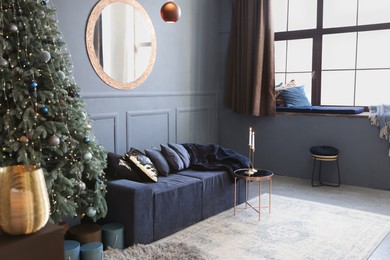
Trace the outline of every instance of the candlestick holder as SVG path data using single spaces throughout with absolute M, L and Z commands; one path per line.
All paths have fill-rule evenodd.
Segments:
M 250 175 L 252 175 L 256 172 L 258 171 L 254 168 L 254 158 L 255 148 L 251 145 L 249 145 L 249 154 L 248 156 L 251 163 L 252 161 L 252 166 L 248 165 L 248 168 L 246 172 L 245 171 L 246 175 L 252 176 Z

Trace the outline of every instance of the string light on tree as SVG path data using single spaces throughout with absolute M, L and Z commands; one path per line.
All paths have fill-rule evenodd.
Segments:
M 0 2 L 0 41 L 2 45 L 0 59 L 0 138 L 1 142 L 0 157 L 0 166 L 8 166 L 18 164 L 34 164 L 43 168 L 51 204 L 51 218 L 56 224 L 65 218 L 85 215 L 95 220 L 105 216 L 107 207 L 104 197 L 106 192 L 104 182 L 105 177 L 103 171 L 106 166 L 106 153 L 103 147 L 95 141 L 90 120 L 86 111 L 84 102 L 79 94 L 80 91 L 73 76 L 71 57 L 57 24 L 56 12 L 48 0 L 41 0 L 4 1 Z

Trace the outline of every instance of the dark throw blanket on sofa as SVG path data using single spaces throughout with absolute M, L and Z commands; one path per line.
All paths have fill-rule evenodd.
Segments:
M 204 144 L 188 143 L 184 143 L 183 145 L 189 153 L 191 158 L 190 167 L 195 170 L 203 171 L 214 170 L 222 170 L 228 172 L 234 181 L 233 173 L 235 169 L 246 168 L 253 166 L 248 158 L 230 149 L 228 149 L 216 144 Z

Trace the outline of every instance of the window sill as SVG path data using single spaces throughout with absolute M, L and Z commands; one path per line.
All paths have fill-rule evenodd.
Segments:
M 305 107 L 276 107 L 277 114 L 286 114 L 290 115 L 294 114 L 305 115 L 314 115 L 324 116 L 359 117 L 367 117 L 369 113 L 364 111 L 364 107 L 353 107 L 323 106 L 309 106 Z
M 292 116 L 296 115 L 303 116 L 318 116 L 337 117 L 357 117 L 361 117 L 368 118 L 369 114 L 369 112 L 363 112 L 359 114 L 340 114 L 330 113 L 326 113 L 300 112 L 276 112 L 277 115 L 285 115 Z

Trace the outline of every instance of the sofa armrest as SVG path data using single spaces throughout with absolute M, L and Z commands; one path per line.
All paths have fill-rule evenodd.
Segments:
M 107 187 L 106 202 L 107 200 L 108 209 L 106 221 L 120 223 L 125 226 L 125 245 L 128 246 L 138 243 L 145 244 L 149 243 L 153 241 L 153 192 L 151 187 L 145 184 L 123 179 L 116 180 L 110 180 L 106 182 Z

